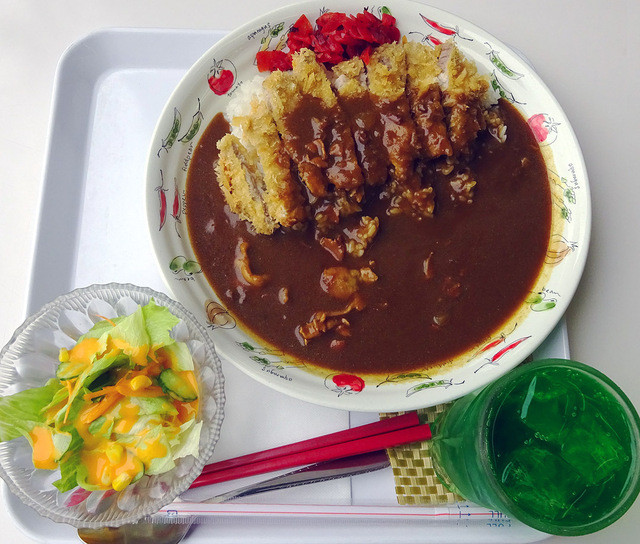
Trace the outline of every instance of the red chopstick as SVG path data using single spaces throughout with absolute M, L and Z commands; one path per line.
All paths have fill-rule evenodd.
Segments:
M 200 475 L 193 483 L 191 488 L 202 486 L 294 467 L 376 451 L 398 446 L 403 444 L 431 439 L 431 430 L 427 423 L 406 428 L 344 442 L 307 450 L 296 453 L 238 466 Z
M 202 474 L 207 474 L 257 462 L 265 461 L 279 457 L 300 453 L 306 451 L 349 441 L 418 425 L 420 423 L 417 413 L 413 411 L 399 416 L 395 416 L 371 423 L 294 443 L 206 465 L 203 469 Z

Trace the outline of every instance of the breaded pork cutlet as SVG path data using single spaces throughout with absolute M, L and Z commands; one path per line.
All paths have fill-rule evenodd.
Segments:
M 314 97 L 320 100 L 328 121 L 328 129 L 325 135 L 325 147 L 328 153 L 327 157 L 328 165 L 326 171 L 329 181 L 338 189 L 346 191 L 351 195 L 355 195 L 361 188 L 364 182 L 361 170 L 358 163 L 354 142 L 346 115 L 340 107 L 325 70 L 323 66 L 318 63 L 314 52 L 308 49 L 304 49 L 293 55 L 292 59 L 293 71 L 301 82 L 301 87 L 303 94 Z
M 345 112 L 349 120 L 356 147 L 359 162 L 367 185 L 375 186 L 384 184 L 388 179 L 389 172 L 388 153 L 383 141 L 383 127 L 379 112 L 373 105 L 368 87 L 366 69 L 363 61 L 358 56 L 335 65 L 332 69 L 331 76 L 332 84 L 337 94 L 339 104 Z
M 470 143 L 475 139 L 479 131 L 485 129 L 485 121 L 484 114 L 489 86 L 488 77 L 479 75 L 475 64 L 464 57 L 452 40 L 444 43 L 438 60 L 441 70 L 439 77 L 443 94 L 443 105 L 447 116 L 448 134 L 455 154 L 468 152 Z
M 406 57 L 401 45 L 395 43 L 382 45 L 375 49 L 371 55 L 367 68 L 369 87 L 374 103 L 380 112 L 383 121 L 384 131 L 383 140 L 388 151 L 393 170 L 392 174 L 395 180 L 402 182 L 410 180 L 414 174 L 413 164 L 417 156 L 418 142 L 414 123 L 412 119 L 409 104 L 405 94 L 406 76 Z
M 258 165 L 258 158 L 255 152 L 246 149 L 235 135 L 228 134 L 218 141 L 219 158 L 215 169 L 218 182 L 228 204 L 232 212 L 236 213 L 240 218 L 249 222 L 258 234 L 271 234 L 277 228 L 277 224 L 268 213 L 264 196 L 266 189 L 263 177 Z
M 265 190 L 261 195 L 265 202 L 267 212 L 273 221 L 285 227 L 291 227 L 306 220 L 305 201 L 300 184 L 294 178 L 291 172 L 291 166 L 289 157 L 286 153 L 267 103 L 263 93 L 256 93 L 251 99 L 249 108 L 244 115 L 235 116 L 232 120 L 231 125 L 240 129 L 241 141 L 247 148 L 255 152 L 262 169 Z
M 397 42 L 378 46 L 371 55 L 367 68 L 369 87 L 375 106 L 380 112 L 384 128 L 383 139 L 392 166 L 391 173 L 392 180 L 390 188 L 394 195 L 395 209 L 401 210 L 409 205 L 407 211 L 419 217 L 429 217 L 433 214 L 434 204 L 434 196 L 432 187 L 423 187 L 415 166 L 418 159 L 420 146 L 415 125 L 411 115 L 409 102 L 405 92 L 407 73 L 406 55 L 403 46 Z
M 328 183 L 323 171 L 324 158 L 318 149 L 314 154 L 313 149 L 306 146 L 297 135 L 297 131 L 290 129 L 288 113 L 302 107 L 303 99 L 298 78 L 290 71 L 274 71 L 266 79 L 264 83 L 272 113 L 285 150 L 295 165 L 300 179 L 313 197 L 322 197 L 328 195 Z M 298 127 L 298 131 L 303 128 L 312 131 L 312 126 Z
M 323 67 L 317 63 L 314 52 L 303 49 L 292 56 L 293 70 L 289 72 L 274 71 L 265 81 L 272 113 L 287 152 L 297 166 L 300 177 L 314 197 L 325 197 L 335 189 L 340 193 L 359 202 L 362 197 L 363 176 L 357 161 L 355 146 L 346 117 L 339 106 Z
M 432 48 L 418 42 L 404 42 L 404 47 L 407 63 L 407 82 L 406 89 L 417 130 L 422 143 L 423 155 L 428 159 L 452 155 L 453 151 L 447 132 L 447 126 L 445 122 L 445 115 L 442 104 L 442 96 L 438 79 L 441 69 L 438 63 L 440 47 Z

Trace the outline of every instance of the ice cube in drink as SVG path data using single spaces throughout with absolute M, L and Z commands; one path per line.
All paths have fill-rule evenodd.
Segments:
M 521 400 L 520 411 L 520 417 L 525 425 L 537 433 L 536 437 L 548 442 L 559 443 L 562 439 L 563 433 L 571 422 L 581 414 L 585 407 L 585 399 L 581 390 L 573 383 L 562 379 L 558 376 L 539 374 L 532 377 L 528 385 L 525 396 L 517 396 Z

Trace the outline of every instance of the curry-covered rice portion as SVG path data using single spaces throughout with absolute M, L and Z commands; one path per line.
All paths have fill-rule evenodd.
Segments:
M 248 329 L 286 355 L 323 368 L 363 374 L 379 374 L 429 368 L 444 363 L 489 337 L 520 307 L 540 273 L 549 239 L 551 219 L 550 193 L 544 160 L 525 120 L 509 102 L 492 100 L 488 81 L 451 41 L 434 49 L 421 43 L 403 41 L 379 45 L 365 60 L 357 56 L 328 67 L 318 61 L 313 51 L 303 48 L 291 56 L 292 69 L 278 70 L 248 83 L 226 112 L 212 120 L 194 152 L 187 180 L 187 215 L 192 246 L 207 278 L 227 309 Z

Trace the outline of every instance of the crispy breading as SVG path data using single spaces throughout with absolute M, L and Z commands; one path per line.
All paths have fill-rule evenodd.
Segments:
M 418 155 L 418 145 L 415 125 L 411 116 L 409 103 L 405 93 L 405 89 L 407 73 L 406 68 L 406 58 L 403 46 L 396 43 L 380 45 L 371 55 L 367 68 L 369 87 L 375 105 L 380 111 L 384 130 L 383 139 L 392 167 L 392 178 L 398 182 L 413 184 L 413 179 L 415 175 L 413 164 Z
M 443 104 L 447 117 L 449 138 L 455 153 L 467 152 L 470 143 L 474 140 L 478 132 L 486 127 L 483 113 L 489 84 L 488 76 L 478 74 L 475 64 L 465 57 L 450 39 L 442 47 L 439 62 L 442 71 L 439 77 L 443 93 Z
M 251 223 L 256 232 L 260 234 L 271 234 L 277 226 L 268 213 L 262 196 L 265 190 L 264 181 L 258 167 L 258 159 L 256 155 L 245 148 L 236 136 L 227 133 L 217 144 L 219 151 L 219 159 L 215 169 L 220 187 L 231 210 L 243 219 Z
M 328 182 L 322 168 L 323 164 L 321 155 L 311 156 L 312 149 L 299 150 L 296 135 L 290 131 L 287 125 L 288 114 L 296 110 L 303 98 L 299 79 L 291 72 L 274 71 L 265 79 L 264 84 L 267 94 L 271 111 L 285 149 L 297 168 L 300 179 L 314 197 L 321 197 L 326 195 Z
M 438 64 L 438 60 L 441 50 L 440 45 L 433 48 L 419 42 L 407 41 L 403 45 L 406 54 L 407 70 L 409 81 L 409 87 L 415 87 L 425 91 L 429 89 L 434 84 L 438 84 L 438 79 L 441 69 Z
M 402 45 L 398 43 L 391 43 L 378 46 L 371 55 L 367 69 L 370 92 L 380 99 L 391 101 L 397 100 L 404 96 L 405 90 L 407 71 L 405 50 Z
M 443 90 L 445 94 L 444 106 L 453 106 L 457 102 L 467 99 L 484 100 L 485 95 L 489 88 L 489 79 L 487 75 L 479 75 L 475 63 L 465 58 L 461 51 L 458 49 L 453 41 L 449 40 L 442 46 L 439 61 L 440 66 L 445 77 Z
M 358 57 L 355 57 L 344 61 L 336 65 L 332 68 L 333 78 L 333 85 L 339 96 L 352 97 L 361 97 L 369 93 L 367 82 L 366 68 L 362 59 Z
M 418 218 L 430 217 L 434 212 L 435 192 L 430 183 L 430 163 L 443 173 L 451 173 L 472 151 L 471 143 L 485 126 L 500 140 L 504 140 L 504 125 L 496 114 L 488 111 L 489 78 L 479 74 L 474 63 L 466 58 L 451 40 L 435 49 L 418 42 L 386 43 L 373 50 L 366 65 L 358 56 L 340 63 L 329 71 L 317 61 L 314 51 L 303 49 L 292 55 L 292 71 L 273 71 L 251 97 L 248 108 L 240 99 L 232 120 L 233 136 L 226 136 L 219 143 L 220 159 L 216 169 L 221 187 L 232 211 L 252 224 L 257 233 L 270 234 L 280 225 L 291 227 L 312 217 L 317 231 L 326 240 L 333 239 L 341 218 L 361 211 L 365 191 L 364 186 L 386 185 L 380 194 L 390 199 L 387 214 L 406 213 Z M 458 176 L 452 179 L 449 192 L 460 202 L 472 202 L 475 181 Z
M 445 121 L 445 115 L 441 101 L 442 99 L 438 78 L 441 71 L 438 61 L 441 47 L 432 48 L 418 42 L 405 42 L 404 47 L 407 63 L 407 93 L 414 119 L 426 158 L 436 158 L 444 155 L 448 156 L 452 155 L 453 150 L 447 134 L 447 127 Z
M 299 183 L 295 180 L 291 172 L 290 160 L 280 139 L 275 122 L 264 97 L 254 96 L 251 101 L 251 107 L 247 115 L 235 117 L 232 121 L 232 125 L 238 126 L 242 133 L 242 140 L 247 148 L 254 149 L 259 162 L 262 168 L 265 187 L 264 198 L 268 212 L 274 221 L 285 227 L 289 227 L 306 220 L 305 201 Z
M 392 167 L 391 171 L 392 179 L 389 189 L 392 196 L 390 213 L 404 212 L 419 217 L 431 217 L 434 209 L 434 192 L 430 186 L 423 186 L 422 181 L 416 170 L 416 163 L 420 155 L 420 144 L 405 89 L 407 77 L 407 66 L 405 50 L 402 44 L 392 43 L 379 46 L 371 55 L 367 66 L 369 87 L 374 103 L 381 113 L 384 130 L 383 139 Z
M 304 95 L 311 96 L 321 100 L 325 110 L 325 117 L 327 124 L 323 140 L 327 154 L 327 166 L 325 172 L 328 179 L 337 189 L 345 191 L 358 201 L 362 197 L 357 190 L 365 183 L 358 162 L 353 138 L 346 115 L 339 104 L 323 66 L 318 63 L 314 52 L 308 49 L 303 49 L 292 56 L 293 73 L 298 77 L 300 89 Z
M 323 67 L 316 60 L 315 52 L 305 48 L 294 54 L 292 58 L 293 72 L 298 79 L 300 90 L 303 94 L 320 99 L 326 108 L 333 108 L 337 107 L 337 100 Z
M 349 120 L 358 158 L 366 184 L 372 186 L 381 185 L 387 181 L 389 173 L 389 162 L 388 153 L 383 141 L 383 126 L 379 111 L 373 105 L 372 100 L 368 87 L 366 69 L 363 61 L 358 56 L 340 63 L 332 68 L 332 83 L 338 95 L 338 101 Z

